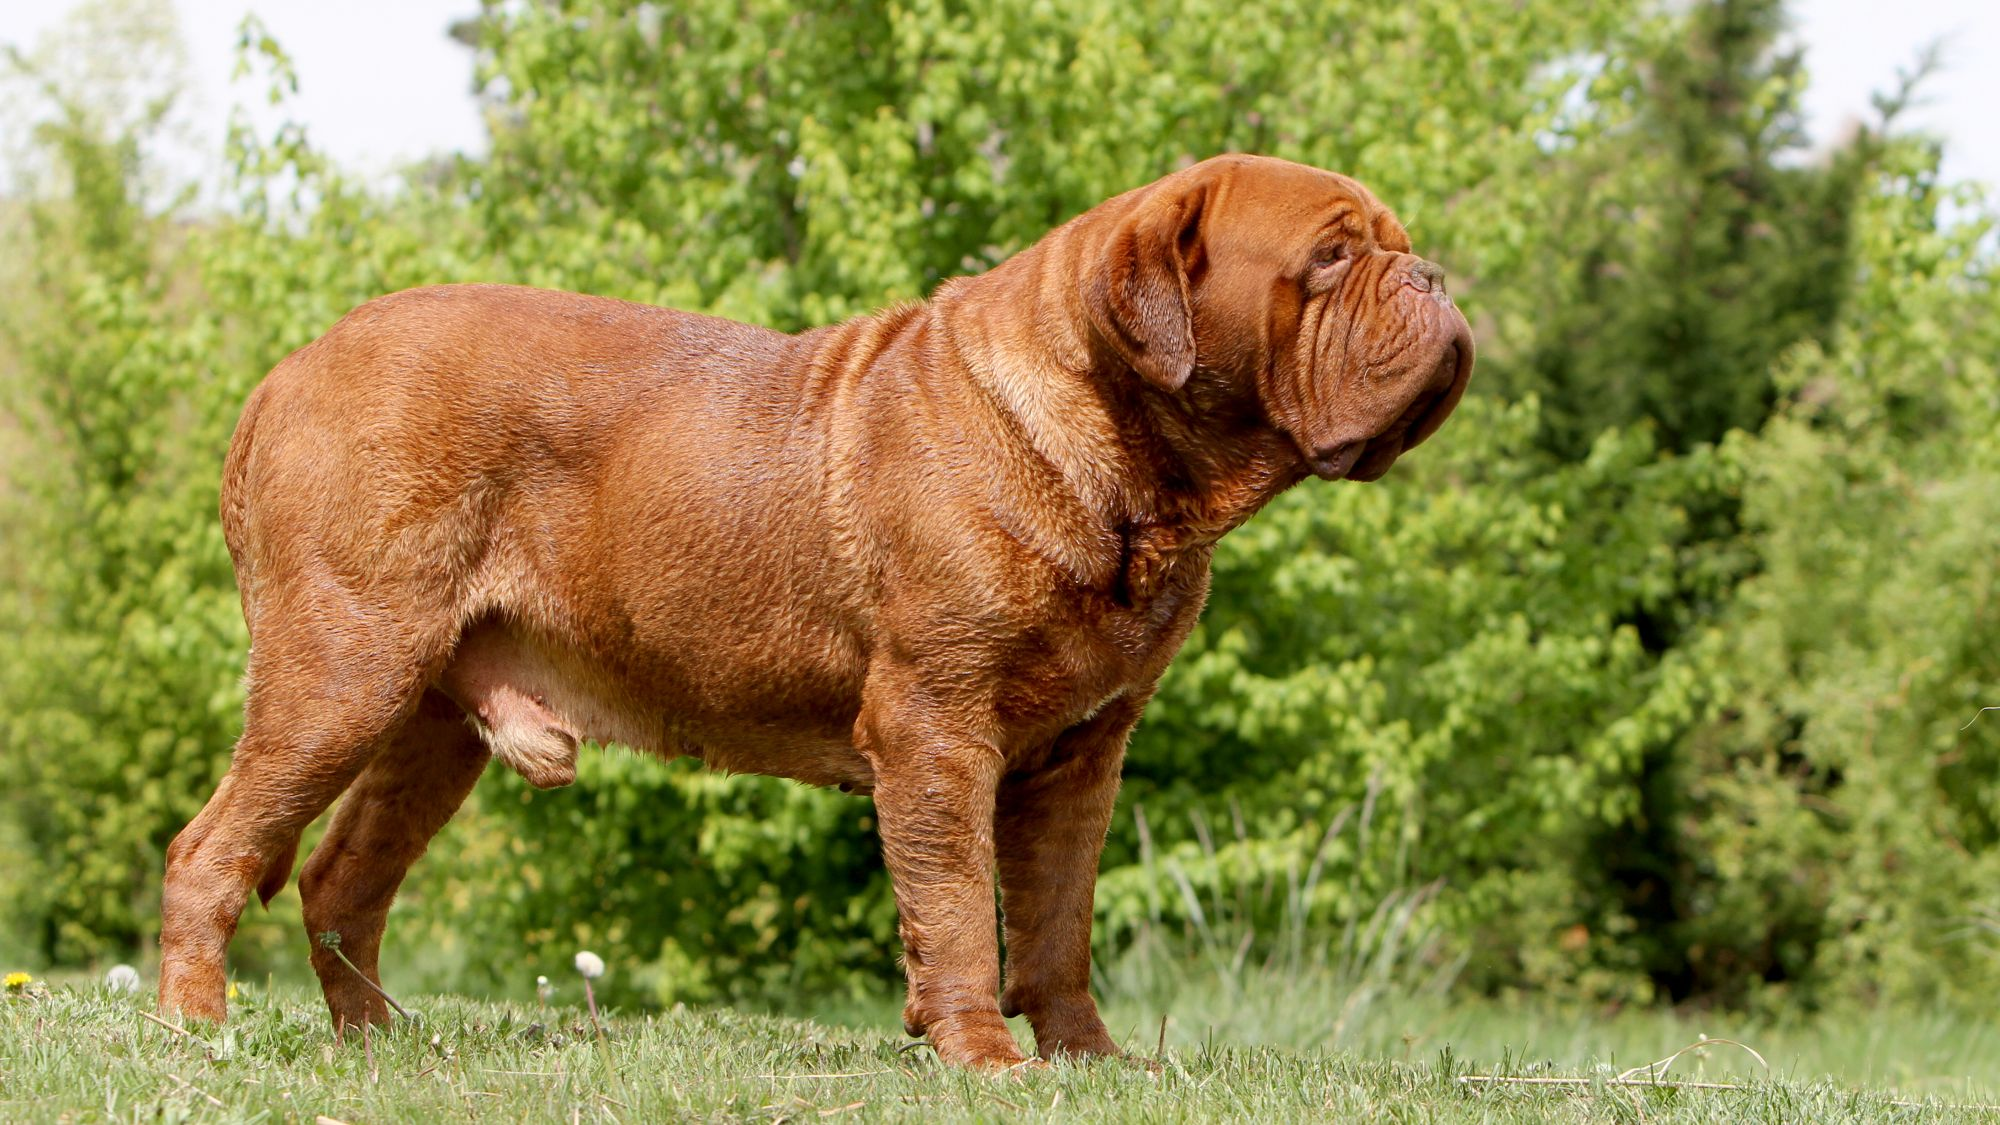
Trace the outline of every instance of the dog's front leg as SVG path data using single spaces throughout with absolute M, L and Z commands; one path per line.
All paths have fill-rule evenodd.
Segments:
M 911 1036 L 927 1036 L 940 1057 L 948 1063 L 993 1068 L 1016 1066 L 1024 1059 L 998 1010 L 998 956 L 993 878 L 993 814 L 1002 757 L 989 743 L 965 733 L 948 719 L 915 707 L 874 699 L 865 705 L 856 730 L 858 748 L 873 768 L 876 815 L 897 902 L 908 984 L 904 1023 Z
M 1001 1004 L 1004 1015 L 1026 1014 L 1034 1030 L 1038 1053 L 1044 1057 L 1119 1055 L 1089 992 L 1094 884 L 1120 781 L 1125 742 L 1144 707 L 1144 698 L 1129 696 L 1111 702 L 1096 717 L 1063 733 L 1040 769 L 1006 776 L 997 797 L 998 863 L 1006 931 L 1006 985 Z

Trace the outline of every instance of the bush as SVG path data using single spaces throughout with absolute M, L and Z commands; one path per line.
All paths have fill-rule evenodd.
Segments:
M 1704 658 L 1729 680 L 1722 710 L 1678 747 L 1686 802 L 1674 828 L 1684 868 L 1677 876 L 1676 920 L 1689 971 L 1703 990 L 1735 995 L 1762 981 L 1812 997 L 1990 995 L 2000 969 L 1994 924 L 2000 903 L 2000 723 L 1970 721 L 2000 697 L 2000 600 L 1994 565 L 2000 523 L 2000 267 L 1976 197 L 1939 188 L 1934 150 L 1909 142 L 1889 148 L 1859 215 L 1850 312 L 1827 345 L 1797 348 L 1776 372 L 1790 402 L 1757 439 L 1735 442 L 1728 456 L 1743 467 L 1743 507 L 1759 566 L 1702 647 Z

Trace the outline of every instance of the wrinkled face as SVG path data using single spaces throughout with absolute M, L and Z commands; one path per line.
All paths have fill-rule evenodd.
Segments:
M 1209 327 L 1211 339 L 1233 336 L 1228 323 L 1262 319 L 1266 325 L 1259 390 L 1268 418 L 1295 442 L 1311 471 L 1324 479 L 1377 480 L 1405 452 L 1434 433 L 1464 392 L 1474 358 L 1470 328 L 1446 294 L 1441 268 L 1412 254 L 1408 236 L 1396 219 L 1361 185 L 1347 178 L 1277 161 L 1257 160 L 1218 176 L 1207 201 L 1204 239 L 1211 267 L 1193 290 L 1197 347 Z
M 1121 226 L 1132 236 L 1113 242 L 1114 267 L 1104 294 L 1113 331 L 1129 324 L 1120 348 L 1151 383 L 1175 391 L 1196 371 L 1237 382 L 1256 394 L 1263 416 L 1295 445 L 1307 469 L 1325 479 L 1376 480 L 1404 453 L 1436 431 L 1464 393 L 1474 360 L 1470 328 L 1446 294 L 1441 268 L 1412 254 L 1408 235 L 1394 217 L 1359 182 L 1314 168 L 1265 157 L 1224 156 L 1198 164 L 1135 194 Z M 1174 297 L 1185 311 L 1190 338 L 1176 341 L 1172 331 Z M 1164 268 L 1148 269 L 1147 257 L 1165 257 Z

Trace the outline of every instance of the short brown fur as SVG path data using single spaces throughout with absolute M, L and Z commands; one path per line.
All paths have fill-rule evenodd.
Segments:
M 282 889 L 303 829 L 343 792 L 346 798 L 299 880 L 309 932 L 338 931 L 345 954 L 373 979 L 385 915 L 399 883 L 494 754 L 543 787 L 572 781 L 579 740 L 616 741 L 650 753 L 872 793 L 896 893 L 909 987 L 905 1024 L 950 1062 L 1002 1068 L 1022 1061 L 1001 1014 L 1026 1014 L 1041 1054 L 1117 1054 L 1088 992 L 1092 890 L 1129 733 L 1204 603 L 1215 541 L 1306 474 L 1370 481 L 1439 425 L 1463 392 L 1473 362 L 1470 330 L 1392 215 L 1354 180 L 1274 159 L 1227 155 L 1094 207 L 987 274 L 946 282 L 930 300 L 793 336 L 703 316 L 567 293 L 480 284 L 411 290 L 367 303 L 279 365 L 248 400 L 224 468 L 222 515 L 252 638 L 245 730 L 215 795 L 170 847 L 163 904 L 161 1006 L 207 1020 L 225 1015 L 225 950 L 248 893 Z M 315 943 L 314 959 L 336 1028 L 387 1019 L 380 1000 Z M 996 872 L 1004 907 L 1005 988 L 993 910 Z

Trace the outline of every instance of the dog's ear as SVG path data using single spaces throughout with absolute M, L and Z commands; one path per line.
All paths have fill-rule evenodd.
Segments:
M 1158 188 L 1139 200 L 1130 214 L 1120 219 L 1105 243 L 1098 263 L 1086 272 L 1083 283 L 1084 304 L 1093 328 L 1139 375 L 1164 391 L 1177 391 L 1188 379 L 1196 358 L 1189 272 L 1201 253 L 1200 227 L 1206 191 L 1200 186 L 1189 189 Z

